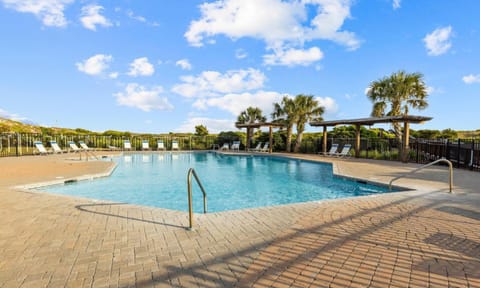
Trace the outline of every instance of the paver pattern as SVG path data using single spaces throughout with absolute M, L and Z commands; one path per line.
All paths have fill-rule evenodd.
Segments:
M 418 189 L 413 191 L 347 199 L 195 215 L 195 231 L 187 231 L 188 213 L 163 209 L 69 197 L 12 189 L 14 185 L 63 179 L 104 172 L 111 168 L 112 163 L 104 161 L 77 161 L 71 154 L 0 159 L 0 287 L 272 287 L 480 287 L 480 201 L 478 173 L 455 170 L 455 194 L 447 193 L 446 168 L 434 167 L 414 176 L 399 180 L 397 184 Z M 356 160 L 339 160 L 302 154 L 301 158 L 334 162 L 335 173 L 384 183 L 419 166 L 392 162 Z

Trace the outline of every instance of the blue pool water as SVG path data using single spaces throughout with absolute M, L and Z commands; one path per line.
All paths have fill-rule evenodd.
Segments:
M 186 178 L 188 169 L 194 167 L 207 193 L 208 211 L 213 212 L 321 200 L 384 193 L 388 192 L 388 188 L 358 182 L 334 176 L 331 164 L 277 157 L 224 155 L 215 153 L 169 153 L 153 154 L 136 154 L 126 155 L 112 159 L 119 164 L 110 177 L 40 188 L 42 191 L 118 202 L 152 206 L 176 210 L 188 211 Z M 193 183 L 194 212 L 203 212 L 202 194 L 195 181 Z

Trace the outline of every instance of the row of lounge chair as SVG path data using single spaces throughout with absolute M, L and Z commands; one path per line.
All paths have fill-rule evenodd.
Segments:
M 339 146 L 340 145 L 335 143 L 331 146 L 330 150 L 325 153 L 321 152 L 319 154 L 326 156 L 337 157 L 342 158 L 346 157 L 350 157 L 350 151 L 352 147 L 352 145 L 350 144 L 344 144 L 341 150 L 338 150 Z
M 32 144 L 34 144 L 35 148 L 39 154 L 45 155 L 49 154 L 58 153 L 77 152 L 82 151 L 91 151 L 92 149 L 82 141 L 78 142 L 80 146 L 79 148 L 76 143 L 73 141 L 68 141 L 69 149 L 67 150 L 62 149 L 56 141 L 50 141 L 50 145 L 52 149 L 53 150 L 47 150 L 41 141 L 36 141 Z
M 224 143 L 222 147 L 219 148 L 219 150 L 222 150 L 227 151 L 225 150 L 239 151 L 240 149 L 240 141 L 234 141 L 230 147 L 229 144 L 230 143 Z M 255 152 L 268 152 L 269 150 L 269 143 L 267 142 L 262 146 L 262 142 L 259 142 L 255 148 L 247 149 L 248 151 Z
M 41 154 L 63 153 L 70 152 L 89 151 L 93 151 L 93 149 L 89 147 L 86 143 L 82 141 L 78 141 L 79 146 L 73 141 L 68 141 L 69 149 L 67 150 L 62 149 L 56 141 L 50 141 L 51 150 L 47 150 L 41 141 L 35 141 L 34 145 L 38 153 Z M 157 140 L 157 150 L 166 150 L 163 140 Z M 142 150 L 150 150 L 149 143 L 147 140 L 142 140 Z M 131 144 L 129 140 L 124 140 L 124 150 L 132 150 Z M 172 143 L 172 150 L 179 150 L 179 143 L 175 139 Z M 107 146 L 111 150 L 119 150 L 119 148 L 114 146 Z
M 157 143 L 157 151 L 163 150 L 164 152 L 166 149 L 165 145 L 163 141 L 163 140 L 158 140 Z M 148 140 L 142 140 L 142 150 L 151 150 Z M 171 150 L 180 150 L 178 141 L 177 140 L 173 140 L 172 143 Z M 132 150 L 132 148 L 131 144 L 129 140 L 125 140 L 124 143 L 124 150 Z
M 257 152 L 269 152 L 269 142 L 265 142 L 262 148 L 262 142 L 259 142 L 256 147 L 248 150 L 248 151 Z
M 230 146 L 229 147 L 229 143 L 224 143 L 222 147 L 219 148 L 219 150 L 228 150 L 239 151 L 240 149 L 240 141 L 233 141 L 232 145 Z

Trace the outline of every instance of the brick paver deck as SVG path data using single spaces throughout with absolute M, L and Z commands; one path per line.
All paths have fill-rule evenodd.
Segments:
M 480 174 L 461 170 L 455 170 L 455 194 L 446 193 L 446 168 L 432 168 L 410 178 L 401 180 L 396 184 L 418 189 L 413 191 L 347 199 L 195 215 L 195 231 L 186 231 L 188 213 L 162 209 L 23 191 L 12 189 L 13 185 L 56 180 L 104 172 L 111 168 L 111 162 L 65 160 L 66 155 L 0 158 L 0 287 L 257 287 L 480 287 L 480 196 L 478 192 Z M 334 160 L 336 173 L 386 183 L 393 177 L 418 167 L 394 162 L 349 160 Z M 314 156 L 301 156 L 310 159 L 331 160 Z

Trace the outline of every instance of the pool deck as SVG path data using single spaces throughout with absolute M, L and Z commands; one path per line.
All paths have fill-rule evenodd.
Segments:
M 26 191 L 12 187 L 37 182 L 60 181 L 109 171 L 113 164 L 105 161 L 80 161 L 73 154 L 0 158 L 0 287 L 480 287 L 480 173 L 454 169 L 454 194 L 448 193 L 448 168 L 435 166 L 398 181 L 396 185 L 412 188 L 417 190 L 371 196 L 206 214 L 195 214 L 195 231 L 187 231 L 188 213 L 157 208 L 115 203 Z M 385 161 L 341 159 L 311 155 L 287 155 L 300 158 L 334 163 L 334 173 L 386 184 L 394 177 L 415 169 L 420 165 Z

